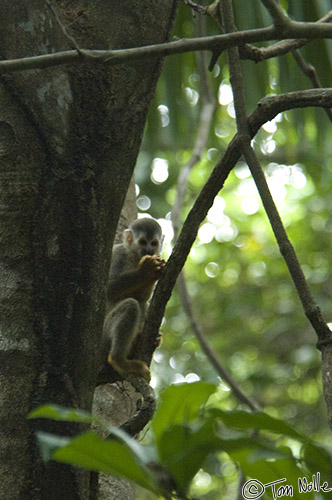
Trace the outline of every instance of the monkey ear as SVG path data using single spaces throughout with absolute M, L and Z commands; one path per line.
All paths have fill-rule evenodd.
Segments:
M 126 229 L 125 231 L 124 229 L 124 243 L 129 245 L 133 243 L 133 234 L 131 230 L 130 229 Z

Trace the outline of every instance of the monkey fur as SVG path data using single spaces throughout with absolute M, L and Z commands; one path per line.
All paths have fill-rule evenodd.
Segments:
M 161 227 L 155 219 L 145 218 L 134 221 L 124 232 L 123 243 L 113 247 L 107 292 L 107 305 L 100 351 L 100 362 L 101 366 L 108 362 L 121 375 L 133 374 L 150 380 L 150 371 L 147 365 L 143 361 L 135 359 L 128 359 L 131 348 L 137 336 L 142 330 L 147 308 L 147 302 L 151 295 L 156 281 L 160 278 L 165 262 L 159 256 L 162 247 L 163 239 Z

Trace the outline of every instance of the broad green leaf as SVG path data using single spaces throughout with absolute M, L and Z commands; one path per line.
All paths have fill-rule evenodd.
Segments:
M 142 452 L 142 448 L 135 439 L 131 438 L 126 432 L 105 422 L 82 410 L 68 408 L 57 405 L 45 405 L 31 411 L 28 415 L 29 419 L 38 418 L 46 418 L 60 421 L 86 423 L 93 423 L 109 431 L 109 433 L 116 437 L 130 448 L 133 454 L 139 456 L 141 461 L 144 462 L 146 455 Z M 151 462 L 151 457 L 147 460 Z
M 292 498 L 298 500 L 303 500 L 303 493 L 300 492 L 298 486 L 298 480 L 303 477 L 303 472 L 296 464 L 294 460 L 290 459 L 283 459 L 279 460 L 255 462 L 255 464 L 245 464 L 241 463 L 241 468 L 244 474 L 249 478 L 246 482 L 241 493 L 246 495 L 246 498 L 261 498 L 265 499 L 270 498 Z M 255 497 L 249 497 L 250 487 L 257 488 Z M 314 494 L 308 491 L 305 495 L 305 499 L 314 500 Z
M 212 453 L 221 449 L 219 440 L 216 435 L 213 422 L 211 420 L 199 425 L 176 425 L 169 428 L 164 432 L 158 444 L 159 455 L 162 466 L 169 470 L 182 494 L 186 494 L 188 488 L 191 481 L 200 468 L 202 467 L 207 456 Z
M 221 419 L 226 426 L 231 428 L 244 430 L 253 429 L 257 429 L 260 431 L 267 431 L 289 437 L 298 441 L 304 444 L 303 453 L 306 464 L 309 470 L 314 474 L 318 471 L 322 473 L 324 477 L 328 480 L 331 474 L 332 466 L 332 456 L 328 451 L 318 444 L 314 442 L 307 436 L 299 432 L 291 426 L 282 420 L 270 416 L 263 412 L 257 413 L 250 413 L 243 411 L 226 412 L 218 409 L 214 409 L 209 412 L 216 417 Z
M 202 382 L 194 382 L 196 383 L 173 385 L 167 388 L 162 394 L 160 398 L 160 403 L 152 421 L 152 428 L 157 441 L 168 427 L 179 423 L 190 422 L 198 415 L 201 408 L 206 402 L 210 396 L 216 389 L 215 385 Z
M 204 468 L 204 462 L 209 454 L 222 451 L 227 452 L 234 461 L 239 463 L 241 467 L 249 476 L 254 470 L 261 472 L 260 464 L 256 469 L 256 464 L 266 463 L 269 464 L 268 460 L 275 462 L 283 460 L 289 460 L 295 465 L 295 461 L 289 450 L 285 451 L 268 444 L 250 438 L 226 439 L 220 438 L 216 430 L 213 420 L 211 419 L 199 425 L 195 424 L 187 425 L 176 425 L 167 429 L 163 434 L 158 443 L 158 448 L 160 460 L 163 467 L 170 471 L 176 482 L 182 494 L 186 494 L 191 481 L 200 468 Z M 265 480 L 268 475 L 264 473 L 262 477 Z M 270 468 L 266 466 L 268 473 Z
M 28 419 L 41 418 L 46 418 L 55 420 L 60 421 L 72 422 L 89 423 L 95 422 L 97 419 L 87 412 L 79 409 L 67 408 L 59 405 L 47 404 L 34 409 L 28 415 Z
M 231 428 L 244 430 L 255 429 L 262 431 L 267 431 L 288 436 L 302 442 L 307 442 L 308 437 L 294 429 L 294 428 L 282 420 L 273 417 L 263 412 L 250 413 L 245 411 L 231 411 L 227 412 L 219 409 L 213 409 L 209 412 L 215 417 L 221 419 L 226 426 Z
M 286 480 L 273 486 L 266 486 L 265 490 L 267 495 L 273 498 L 277 498 L 281 495 L 273 497 L 273 487 L 277 493 L 279 487 L 280 494 L 288 485 L 292 487 L 292 498 L 300 500 L 303 496 L 298 492 L 298 479 L 304 476 L 304 471 L 298 466 L 297 461 L 291 454 L 290 450 L 278 449 L 279 448 L 271 449 L 253 439 L 240 440 L 233 440 L 229 443 L 224 443 L 225 450 L 234 461 L 240 464 L 241 469 L 245 476 L 264 485 L 283 479 Z M 307 492 L 306 498 L 310 500 L 314 498 L 312 493 Z
M 330 481 L 331 479 L 332 463 L 332 459 L 331 454 L 321 446 L 320 447 L 317 443 L 307 442 L 303 448 L 303 456 L 306 464 L 310 472 L 314 474 L 321 473 L 324 479 Z
M 90 470 L 99 471 L 119 477 L 124 477 L 154 492 L 159 492 L 149 469 L 139 460 L 144 453 L 143 446 L 139 457 L 133 454 L 133 452 L 124 444 L 114 440 L 104 440 L 99 436 L 93 432 L 89 432 L 70 440 L 67 438 L 60 438 L 43 433 L 38 433 L 38 439 L 41 445 L 44 450 L 49 447 L 49 456 L 57 461 L 82 467 Z

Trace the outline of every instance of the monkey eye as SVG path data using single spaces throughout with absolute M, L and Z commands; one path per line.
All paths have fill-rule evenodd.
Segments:
M 158 245 L 158 241 L 156 240 L 152 240 L 154 241 L 150 241 L 152 242 L 150 243 L 152 247 L 157 247 Z
M 138 245 L 145 246 L 147 245 L 147 240 L 143 238 L 141 238 L 138 243 L 140 244 Z

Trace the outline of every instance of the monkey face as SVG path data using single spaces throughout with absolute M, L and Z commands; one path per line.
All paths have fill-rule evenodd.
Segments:
M 146 255 L 151 255 L 151 256 L 159 253 L 160 248 L 160 244 L 158 239 L 156 238 L 151 239 L 153 240 L 148 240 L 145 236 L 141 236 L 138 240 L 137 244 L 138 246 L 138 250 L 141 257 L 145 256 Z
M 124 231 L 124 242 L 131 247 L 131 251 L 136 252 L 138 257 L 141 258 L 147 255 L 153 256 L 154 255 L 159 255 L 161 251 L 163 242 L 163 237 L 161 228 L 158 222 L 151 218 L 142 218 L 133 222 L 129 228 Z

